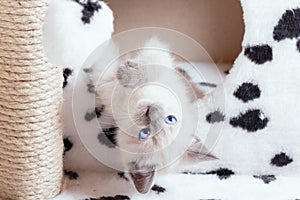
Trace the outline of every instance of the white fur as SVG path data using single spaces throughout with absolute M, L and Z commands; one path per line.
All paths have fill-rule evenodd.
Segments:
M 145 44 L 144 48 L 135 53 L 135 56 L 131 57 L 130 64 L 126 65 L 122 59 L 116 67 L 114 74 L 108 73 L 108 77 L 103 77 L 97 88 L 97 105 L 104 105 L 106 109 L 105 116 L 111 116 L 118 129 L 116 134 L 118 146 L 122 156 L 123 166 L 123 171 L 128 171 L 132 170 L 132 163 L 142 169 L 152 166 L 156 172 L 176 162 L 184 153 L 192 142 L 194 134 L 197 130 L 198 116 L 198 109 L 196 104 L 191 97 L 194 92 L 190 84 L 190 80 L 186 80 L 175 68 L 175 62 L 168 50 L 164 45 L 160 45 L 159 40 L 152 39 Z M 155 133 L 156 129 L 143 123 L 135 117 L 141 110 L 149 106 L 157 106 L 162 109 L 157 123 L 163 126 Z M 118 68 L 122 67 L 122 74 L 131 73 L 130 65 L 133 65 L 133 70 L 141 72 L 136 75 L 142 77 L 141 82 L 136 85 L 132 84 L 127 84 L 131 87 L 124 87 L 123 82 L 118 79 Z M 153 135 L 149 138 L 141 141 L 139 139 L 139 131 L 145 127 L 149 127 Z M 164 121 L 168 115 L 174 115 L 177 119 L 177 123 L 173 125 L 167 125 Z M 132 81 L 136 82 L 137 77 L 133 77 L 130 74 L 126 77 L 126 81 Z M 100 118 L 100 124 L 109 124 Z M 127 79 L 128 76 L 135 80 Z

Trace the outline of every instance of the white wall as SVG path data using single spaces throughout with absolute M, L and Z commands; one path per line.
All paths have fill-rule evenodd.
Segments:
M 239 0 L 105 0 L 114 12 L 115 18 L 115 33 L 134 28 L 149 26 L 157 26 L 176 30 L 186 34 L 196 40 L 202 45 L 203 45 L 216 62 L 233 62 L 236 57 L 241 50 L 241 43 L 244 31 L 244 26 L 242 18 L 242 10 Z M 195 55 L 193 60 L 204 60 L 200 58 Z

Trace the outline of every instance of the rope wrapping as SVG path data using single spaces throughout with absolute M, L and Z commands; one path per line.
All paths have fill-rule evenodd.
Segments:
M 1 0 L 0 3 L 0 199 L 48 199 L 53 197 L 61 191 L 62 183 L 62 156 L 63 152 L 61 112 L 62 100 L 62 86 L 63 80 L 61 67 L 55 66 L 48 63 L 43 51 L 42 40 L 42 30 L 45 13 L 48 5 L 47 0 Z

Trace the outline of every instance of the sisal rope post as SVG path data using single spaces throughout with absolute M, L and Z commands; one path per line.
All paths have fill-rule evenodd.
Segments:
M 61 114 L 62 98 L 62 68 L 48 63 L 43 51 L 42 40 L 42 28 L 47 5 L 47 0 L 1 0 L 0 3 L 0 199 L 48 199 L 53 197 L 61 191 L 62 179 L 62 155 L 63 151 L 62 132 Z

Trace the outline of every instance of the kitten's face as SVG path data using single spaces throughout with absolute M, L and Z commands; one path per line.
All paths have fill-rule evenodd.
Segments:
M 122 152 L 124 152 L 123 160 L 125 166 L 131 175 L 134 183 L 138 191 L 145 194 L 151 188 L 156 170 L 160 169 L 169 164 L 170 160 L 172 160 L 172 152 L 168 152 L 168 146 L 174 142 L 179 132 L 182 121 L 182 108 L 172 93 L 165 88 L 158 85 L 149 84 L 134 90 L 128 99 L 128 103 L 124 98 L 124 101 L 119 103 L 125 106 L 119 106 L 127 109 L 119 109 L 120 113 L 115 117 L 115 121 L 119 129 L 117 136 L 118 145 Z

